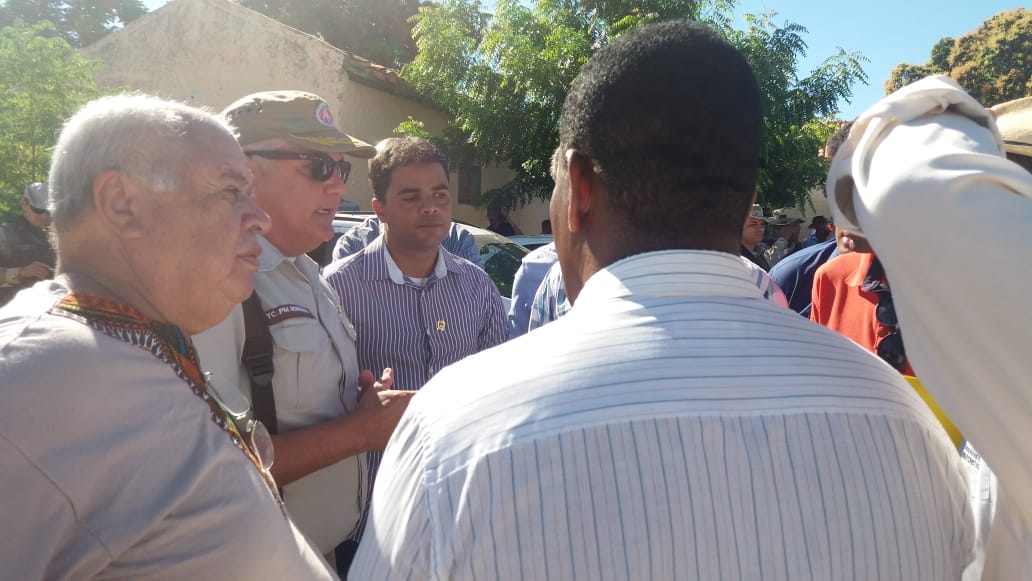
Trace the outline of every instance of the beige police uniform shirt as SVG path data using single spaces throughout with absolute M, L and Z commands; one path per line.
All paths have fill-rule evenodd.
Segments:
M 358 397 L 357 383 L 359 371 L 355 346 L 355 329 L 341 307 L 334 292 L 321 277 L 317 264 L 306 256 L 286 257 L 263 237 L 259 237 L 262 250 L 254 282 L 274 343 L 273 359 L 275 370 L 273 385 L 279 431 L 283 433 L 331 420 L 356 409 Z M 361 454 L 343 460 L 285 486 L 282 491 L 286 505 L 301 531 L 325 554 L 345 539 L 357 523 L 364 500 Z M 204 370 L 211 373 L 216 386 L 236 386 L 250 399 L 250 379 L 240 361 L 245 337 L 243 311 L 238 304 L 228 318 L 215 327 L 193 338 Z

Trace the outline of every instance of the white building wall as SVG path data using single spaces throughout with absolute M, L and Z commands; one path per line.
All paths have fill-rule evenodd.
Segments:
M 410 117 L 423 121 L 431 134 L 440 135 L 449 121 L 443 112 L 419 102 L 351 79 L 346 66 L 353 57 L 316 38 L 226 0 L 174 0 L 82 51 L 85 57 L 103 62 L 95 74 L 99 86 L 111 90 L 136 90 L 218 111 L 246 94 L 260 91 L 288 89 L 309 91 L 327 99 L 341 129 L 371 143 L 393 135 L 394 128 Z M 357 163 L 353 172 L 345 198 L 370 211 L 372 194 L 365 165 Z M 536 203 L 512 214 L 514 220 L 525 232 L 539 232 L 540 221 L 547 216 L 547 203 Z M 514 175 L 505 167 L 491 167 L 483 169 L 481 187 L 485 191 L 506 183 Z M 465 204 L 455 204 L 455 217 L 478 224 L 487 224 L 485 209 Z

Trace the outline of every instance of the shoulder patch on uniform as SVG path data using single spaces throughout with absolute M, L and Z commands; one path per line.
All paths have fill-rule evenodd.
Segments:
M 294 304 L 284 304 L 265 311 L 265 315 L 267 324 L 271 325 L 295 318 L 316 318 L 308 309 L 302 306 Z

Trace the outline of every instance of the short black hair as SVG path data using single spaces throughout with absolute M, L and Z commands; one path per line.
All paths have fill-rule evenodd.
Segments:
M 755 191 L 763 128 L 763 104 L 755 74 L 741 53 L 718 34 L 701 24 L 685 21 L 671 21 L 643 26 L 622 36 L 598 51 L 576 77 L 565 100 L 560 125 L 560 148 L 574 148 L 592 159 L 612 205 L 621 212 L 631 230 L 659 236 L 665 241 L 681 240 L 686 233 L 695 238 L 739 238 Z
M 446 158 L 440 150 L 428 139 L 415 137 L 387 138 L 376 144 L 376 155 L 368 161 L 369 180 L 375 197 L 383 202 L 392 174 L 395 169 L 413 164 L 440 163 L 447 177 L 448 171 L 448 163 Z

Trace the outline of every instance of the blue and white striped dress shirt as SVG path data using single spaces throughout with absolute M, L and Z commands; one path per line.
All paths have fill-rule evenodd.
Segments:
M 406 278 L 391 259 L 381 235 L 357 253 L 329 266 L 325 274 L 328 283 L 337 293 L 345 310 L 356 329 L 359 368 L 372 370 L 377 377 L 385 366 L 394 369 L 394 389 L 418 390 L 439 370 L 468 356 L 506 341 L 509 335 L 507 316 L 497 288 L 483 270 L 441 248 L 434 271 L 423 286 Z M 375 481 L 381 453 L 372 451 L 368 456 L 368 474 L 371 487 Z M 356 530 L 361 534 L 366 514 Z
M 384 239 L 381 235 L 359 252 L 327 267 L 324 276 L 340 298 L 342 306 L 356 328 L 358 358 L 361 369 L 371 369 L 377 376 L 384 367 L 394 368 L 394 389 L 416 390 L 420 388 L 439 370 L 469 355 L 504 342 L 508 337 L 507 318 L 499 292 L 485 271 L 441 248 L 435 270 L 423 286 L 405 278 L 389 258 Z
M 349 578 L 357 580 L 430 579 L 721 579 L 876 579 L 931 580 L 957 579 L 972 557 L 972 523 L 959 455 L 934 417 L 896 371 L 851 342 L 763 299 L 738 257 L 715 252 L 664 251 L 626 258 L 591 277 L 568 315 L 534 333 L 470 358 L 439 373 L 411 403 L 385 453 L 370 519 Z

